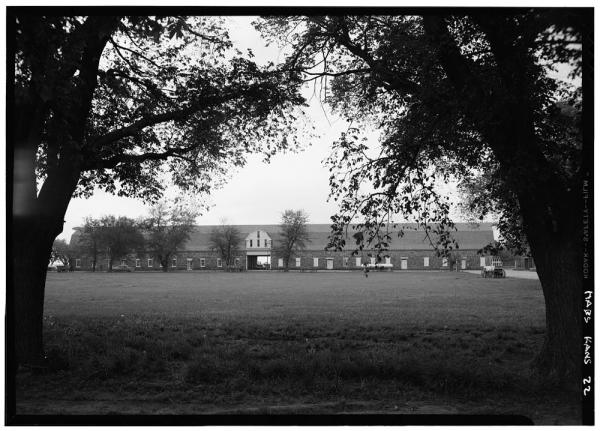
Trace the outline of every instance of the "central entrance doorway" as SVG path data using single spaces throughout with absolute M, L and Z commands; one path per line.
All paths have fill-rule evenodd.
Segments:
M 247 255 L 247 270 L 267 270 L 271 268 L 271 255 Z

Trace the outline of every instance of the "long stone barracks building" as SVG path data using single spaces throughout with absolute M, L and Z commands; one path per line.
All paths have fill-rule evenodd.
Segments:
M 342 251 L 325 251 L 331 230 L 328 224 L 308 224 L 309 238 L 306 248 L 293 257 L 289 264 L 289 270 L 361 270 L 364 264 L 376 264 L 376 258 L 369 255 L 372 251 L 364 250 L 356 255 L 352 255 L 354 242 L 350 239 L 347 248 Z M 403 237 L 398 237 L 397 231 L 390 232 L 392 239 L 389 250 L 382 262 L 387 269 L 400 270 L 439 270 L 450 269 L 450 264 L 447 258 L 437 257 L 423 231 L 415 229 L 415 224 L 404 224 L 405 228 Z M 280 270 L 284 268 L 283 260 L 275 250 L 280 237 L 280 225 L 236 225 L 244 239 L 240 245 L 238 254 L 235 259 L 235 265 L 241 270 Z M 183 248 L 171 260 L 169 270 L 187 270 L 192 271 L 223 270 L 225 266 L 223 261 L 211 244 L 210 234 L 215 226 L 197 226 Z M 458 223 L 456 232 L 451 233 L 459 246 L 456 255 L 459 269 L 478 269 L 485 264 L 485 258 L 476 252 L 494 240 L 492 225 L 488 223 L 473 224 L 467 223 Z M 137 271 L 162 270 L 160 264 L 151 254 L 130 254 L 114 262 L 114 265 L 126 265 Z M 91 270 L 92 260 L 86 256 L 81 256 L 75 260 L 75 270 Z M 98 256 L 97 270 L 107 269 L 106 257 Z M 77 241 L 80 234 L 77 229 L 70 241 Z M 348 229 L 349 236 L 355 231 Z

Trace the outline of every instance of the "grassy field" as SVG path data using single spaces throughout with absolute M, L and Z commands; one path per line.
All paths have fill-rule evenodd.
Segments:
M 506 279 L 483 279 L 472 274 L 440 272 L 371 273 L 368 279 L 359 273 L 178 273 L 52 273 L 47 276 L 45 339 L 51 369 L 41 375 L 25 371 L 18 374 L 18 413 L 86 414 L 319 413 L 359 412 L 368 413 L 410 413 L 525 414 L 537 423 L 578 423 L 580 414 L 578 396 L 547 385 L 530 373 L 529 364 L 543 342 L 544 310 L 542 293 L 538 280 Z

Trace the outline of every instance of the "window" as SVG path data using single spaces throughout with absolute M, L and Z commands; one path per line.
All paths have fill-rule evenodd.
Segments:
M 141 263 L 140 259 L 135 259 L 135 267 L 137 268 L 141 267 Z
M 266 238 L 264 241 L 264 247 L 267 248 L 268 246 L 268 241 Z
M 260 239 L 260 231 L 257 231 L 257 238 Z
M 239 258 L 235 258 L 235 266 L 238 267 L 240 266 L 240 260 Z
M 193 268 L 193 264 L 192 266 L 193 259 L 191 258 L 187 258 L 187 270 L 192 270 Z
M 253 240 L 249 240 L 250 246 L 251 248 L 253 245 Z
M 386 257 L 385 258 L 385 263 L 387 264 L 391 264 L 391 258 L 392 257 L 388 256 Z
M 443 258 L 442 261 L 442 266 L 447 267 L 448 265 L 448 260 L 447 258 Z
M 346 268 L 349 264 L 349 259 L 348 257 L 344 257 L 343 259 L 343 263 Z
M 361 259 L 360 257 L 356 257 L 356 262 L 355 260 L 356 266 L 361 266 Z
M 222 260 L 221 258 L 217 258 L 217 267 L 221 268 L 222 266 Z
M 373 266 L 376 262 L 376 258 L 375 257 L 371 257 L 370 260 L 370 261 Z
M 297 258 L 295 259 L 296 263 L 296 267 L 300 267 L 301 265 L 301 258 Z
M 205 258 L 200 258 L 200 267 L 203 268 L 205 267 Z
M 319 265 L 319 259 L 317 258 L 313 258 L 313 265 L 314 267 L 318 267 Z
M 278 260 L 278 267 L 283 267 L 283 260 L 284 259 L 280 258 Z
M 80 268 L 81 266 L 81 260 L 79 259 L 75 259 L 75 266 L 76 268 Z
M 484 257 L 480 257 L 480 266 L 486 266 L 486 258 Z
M 424 257 L 424 261 L 423 263 L 424 267 L 429 267 L 429 257 Z
M 153 266 L 153 260 L 151 257 L 149 260 L 148 258 L 147 264 L 149 265 L 146 265 L 150 268 L 154 267 Z
M 121 262 L 121 266 L 125 266 L 126 264 L 126 259 L 122 259 Z
M 173 258 L 172 261 L 172 267 L 177 267 L 177 258 Z

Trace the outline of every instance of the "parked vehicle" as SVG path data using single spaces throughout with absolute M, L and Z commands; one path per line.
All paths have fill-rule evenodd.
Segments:
M 502 268 L 502 264 L 500 261 L 500 265 L 487 265 L 482 267 L 481 272 L 481 276 L 485 278 L 504 278 L 506 277 L 506 273 L 504 269 Z

